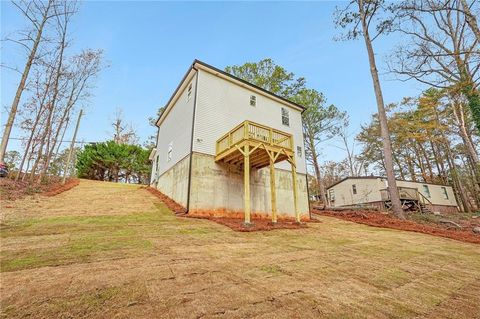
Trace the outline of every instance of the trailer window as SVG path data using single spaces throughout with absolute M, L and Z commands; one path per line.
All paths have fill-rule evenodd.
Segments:
M 431 196 L 428 185 L 423 185 L 423 192 L 427 198 L 431 198 Z
M 448 194 L 446 187 L 441 187 L 444 199 L 448 199 L 447 200 L 449 199 Z
M 352 187 L 352 192 L 353 194 L 357 194 L 357 191 L 356 184 L 353 184 Z

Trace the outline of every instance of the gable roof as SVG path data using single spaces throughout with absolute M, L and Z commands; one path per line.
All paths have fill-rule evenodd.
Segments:
M 232 82 L 237 84 L 237 85 L 249 87 L 251 89 L 271 98 L 288 106 L 299 109 L 302 113 L 305 109 L 305 107 L 289 100 L 276 94 L 264 89 L 254 84 L 237 77 L 213 66 L 199 60 L 195 59 L 177 87 L 165 106 L 165 110 L 156 121 L 157 127 L 160 123 L 162 118 L 166 117 L 167 114 L 172 103 L 175 99 L 178 93 L 182 92 L 181 88 L 185 86 L 187 81 L 194 73 L 200 69 L 204 70 L 217 76 L 228 79 Z

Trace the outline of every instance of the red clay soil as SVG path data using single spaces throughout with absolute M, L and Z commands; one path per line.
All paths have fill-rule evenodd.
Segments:
M 341 219 L 371 226 L 416 232 L 442 237 L 448 238 L 460 241 L 480 244 L 480 235 L 474 233 L 470 230 L 463 230 L 447 229 L 435 224 L 422 224 L 409 220 L 401 220 L 389 215 L 381 213 L 368 211 L 345 211 L 341 212 L 323 211 L 314 210 L 313 213 L 315 214 L 334 217 Z
M 47 196 L 49 197 L 54 196 L 69 190 L 75 187 L 76 186 L 78 186 L 80 181 L 77 179 L 68 179 L 64 185 L 61 184 L 61 183 L 53 185 L 48 191 L 42 193 L 42 195 Z
M 248 226 L 243 225 L 244 219 L 242 218 L 220 217 L 198 216 L 187 214 L 183 217 L 202 219 L 207 219 L 215 222 L 222 225 L 226 226 L 235 231 L 243 232 L 264 231 L 269 231 L 277 229 L 295 229 L 308 228 L 307 224 L 303 222 L 299 223 L 294 221 L 284 220 L 278 220 L 276 224 L 272 223 L 270 219 L 260 218 L 252 218 L 252 224 Z

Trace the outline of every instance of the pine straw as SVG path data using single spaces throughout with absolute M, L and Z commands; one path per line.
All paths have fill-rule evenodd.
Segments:
M 416 232 L 435 236 L 448 238 L 464 242 L 480 244 L 480 235 L 474 233 L 470 230 L 464 230 L 448 229 L 435 224 L 422 224 L 409 220 L 402 220 L 390 215 L 382 213 L 366 211 L 345 211 L 341 212 L 313 210 L 314 214 L 329 216 L 362 224 L 371 226 Z
M 2 200 L 9 201 L 14 201 L 30 195 L 39 194 L 47 196 L 54 196 L 70 189 L 78 185 L 80 180 L 76 179 L 67 179 L 66 185 L 61 185 L 61 178 L 55 176 L 51 176 L 44 182 L 40 183 L 25 181 L 16 181 L 11 178 L 0 178 L 0 192 Z
M 80 182 L 79 179 L 68 179 L 65 184 L 56 184 L 46 192 L 42 193 L 42 195 L 47 196 L 49 197 L 54 196 L 69 190 L 79 185 Z

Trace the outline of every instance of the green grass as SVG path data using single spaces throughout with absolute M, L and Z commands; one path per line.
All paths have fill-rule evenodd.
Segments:
M 1 236 L 6 239 L 8 238 L 21 240 L 31 238 L 35 238 L 39 243 L 48 239 L 52 241 L 51 236 L 56 236 L 60 239 L 66 239 L 64 244 L 58 246 L 17 250 L 6 250 L 2 252 L 0 266 L 2 272 L 90 261 L 96 258 L 108 258 L 113 257 L 121 251 L 128 255 L 139 255 L 152 249 L 152 242 L 143 235 L 153 233 L 161 227 L 162 221 L 169 220 L 168 216 L 163 216 L 164 211 L 160 210 L 152 212 L 126 215 L 98 216 L 83 217 L 79 216 L 74 216 L 39 218 L 33 218 L 14 221 L 1 226 Z
M 27 240 L 34 237 L 36 242 L 53 242 L 56 238 L 65 240 L 64 244 L 51 247 L 3 251 L 0 261 L 1 272 L 5 272 L 49 266 L 53 266 L 90 261 L 98 259 L 114 258 L 119 255 L 128 256 L 139 256 L 153 250 L 152 238 L 178 236 L 192 239 L 207 237 L 213 232 L 217 232 L 219 228 L 209 222 L 200 221 L 192 226 L 192 220 L 178 219 L 162 204 L 158 204 L 155 211 L 124 215 L 78 216 L 66 216 L 23 219 L 8 221 L 0 226 L 1 237 L 10 240 Z

